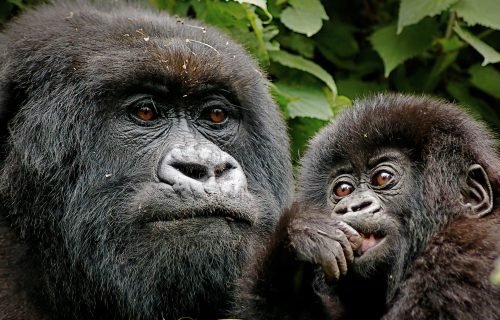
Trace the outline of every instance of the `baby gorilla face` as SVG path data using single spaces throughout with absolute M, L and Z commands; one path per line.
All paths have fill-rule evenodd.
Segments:
M 364 161 L 354 161 L 347 153 L 344 158 L 339 158 L 335 165 L 331 168 L 331 181 L 326 189 L 328 194 L 328 210 L 333 219 L 345 222 L 353 228 L 360 235 L 360 244 L 353 248 L 355 257 L 353 266 L 355 271 L 363 275 L 367 275 L 380 267 L 389 267 L 401 252 L 401 239 L 404 235 L 403 217 L 411 214 L 411 198 L 416 195 L 412 192 L 413 182 L 408 178 L 413 176 L 412 168 L 407 155 L 403 152 L 391 149 L 377 151 L 368 155 Z

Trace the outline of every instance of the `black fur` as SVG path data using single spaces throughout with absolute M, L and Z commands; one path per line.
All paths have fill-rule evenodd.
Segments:
M 247 319 L 500 319 L 500 288 L 489 281 L 495 259 L 500 256 L 500 161 L 496 149 L 497 143 L 483 125 L 452 104 L 431 98 L 400 95 L 380 95 L 355 103 L 315 137 L 302 161 L 297 205 L 283 216 L 270 246 L 248 270 L 248 276 L 241 284 L 240 302 L 242 317 Z M 356 177 L 364 177 L 364 170 L 378 170 L 367 161 L 385 150 L 397 151 L 402 160 L 387 160 L 396 166 L 403 185 L 375 191 L 381 202 L 375 210 L 367 211 L 378 199 L 366 197 L 353 212 L 339 207 L 342 201 L 357 201 L 356 196 L 374 181 L 352 182 L 357 189 L 351 195 L 335 199 L 331 195 L 335 167 L 342 163 L 354 171 L 341 171 Z M 367 229 L 376 234 L 382 232 L 386 242 L 359 254 L 362 231 Z M 340 267 L 339 256 L 346 256 L 348 270 L 338 272 L 330 263 Z M 352 223 L 355 232 L 344 228 L 342 222 Z M 342 239 L 350 243 L 341 246 Z M 354 253 L 353 262 L 347 258 Z
M 45 5 L 28 11 L 8 24 L 0 35 L 0 113 L 2 142 L 0 176 L 1 215 L 0 244 L 0 319 L 175 319 L 187 317 L 210 319 L 223 316 L 232 292 L 234 278 L 239 276 L 248 256 L 267 238 L 291 195 L 292 179 L 285 126 L 268 92 L 266 81 L 256 64 L 241 48 L 217 30 L 194 21 L 177 19 L 167 15 L 123 5 L 96 7 L 86 4 Z M 188 162 L 193 158 L 181 153 L 185 166 L 169 156 L 174 149 L 185 150 L 186 146 L 203 162 L 195 149 L 202 145 L 233 162 L 215 173 L 244 172 L 244 177 L 238 176 L 239 193 L 225 197 L 219 192 L 196 193 L 202 190 L 167 182 L 183 174 L 202 177 L 203 172 Z M 130 96 L 148 93 L 147 106 L 162 115 L 155 121 L 141 122 Z M 207 98 L 229 114 L 229 125 L 210 124 L 204 112 Z M 168 173 L 171 168 L 178 168 L 173 178 Z

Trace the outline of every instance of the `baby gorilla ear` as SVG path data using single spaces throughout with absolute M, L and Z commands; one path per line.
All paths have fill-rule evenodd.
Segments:
M 469 208 L 470 212 L 465 216 L 472 218 L 480 218 L 490 213 L 493 207 L 493 194 L 489 179 L 485 171 L 481 165 L 477 164 L 474 164 L 469 167 L 467 175 L 467 182 L 466 186 L 462 192 L 462 201 L 464 206 Z

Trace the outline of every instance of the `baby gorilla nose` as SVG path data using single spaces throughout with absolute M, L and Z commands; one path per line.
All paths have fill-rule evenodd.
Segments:
M 176 190 L 186 190 L 186 192 L 216 194 L 220 194 L 224 196 L 235 196 L 246 190 L 247 183 L 246 178 L 241 167 L 234 158 L 214 145 L 198 145 L 192 146 L 178 146 L 169 151 L 162 160 L 158 172 L 158 176 L 161 181 L 170 185 Z
M 334 210 L 335 214 L 358 213 L 358 214 L 365 213 L 375 214 L 381 210 L 381 206 L 380 202 L 377 198 L 372 195 L 368 194 L 356 194 L 344 199 L 338 203 Z

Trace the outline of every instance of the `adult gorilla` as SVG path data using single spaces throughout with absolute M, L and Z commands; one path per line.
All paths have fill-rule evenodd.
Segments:
M 4 124 L 0 184 L 2 209 L 0 244 L 0 313 L 7 319 L 71 318 L 80 319 L 177 319 L 183 316 L 212 319 L 223 315 L 231 294 L 232 282 L 240 273 L 247 258 L 270 233 L 280 212 L 288 203 L 292 187 L 287 135 L 278 111 L 267 91 L 266 82 L 254 61 L 237 45 L 213 28 L 206 28 L 194 21 L 183 21 L 164 15 L 127 7 L 103 8 L 74 4 L 70 5 L 46 5 L 30 11 L 8 25 L 0 39 L 0 106 L 3 122 L 8 121 L 9 130 Z
M 500 160 L 496 151 L 496 142 L 483 126 L 453 105 L 429 98 L 398 95 L 380 95 L 369 99 L 359 101 L 323 130 L 312 142 L 302 162 L 297 208 L 284 215 L 268 251 L 262 254 L 260 264 L 250 266 L 251 280 L 247 281 L 242 299 L 246 306 L 244 319 L 380 319 L 389 320 L 412 319 L 500 319 L 500 287 L 496 287 L 488 280 L 500 251 Z

